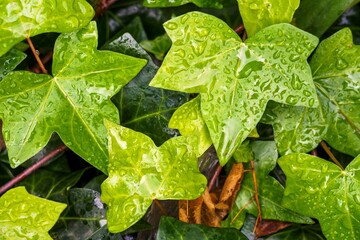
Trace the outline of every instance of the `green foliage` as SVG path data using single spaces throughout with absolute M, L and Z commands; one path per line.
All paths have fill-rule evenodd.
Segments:
M 55 45 L 53 67 L 53 75 L 37 74 L 23 71 L 10 72 L 7 77 L 0 82 L 1 95 L 0 100 L 0 117 L 4 121 L 3 130 L 11 164 L 14 168 L 19 165 L 35 154 L 45 146 L 53 132 L 57 132 L 65 144 L 71 149 L 94 166 L 106 173 L 108 156 L 106 145 L 106 130 L 103 124 L 105 118 L 117 122 L 119 121 L 116 107 L 109 100 L 119 89 L 135 76 L 144 65 L 146 61 L 115 53 L 96 50 L 97 44 L 97 34 L 96 25 L 94 21 L 86 27 L 74 32 L 63 34 L 58 38 Z M 94 146 L 91 152 L 84 146 Z M 62 119 L 61 123 L 57 122 L 58 118 Z
M 177 6 L 189 3 L 193 3 L 200 7 L 207 7 L 222 8 L 222 0 L 144 0 L 144 6 L 151 7 L 166 7 Z
M 177 220 L 171 217 L 162 217 L 160 221 L 159 229 L 157 233 L 157 240 L 175 240 L 179 239 L 190 240 L 194 239 L 201 240 L 205 240 L 209 239 L 216 240 L 247 240 L 247 238 L 241 233 L 231 228 L 216 228 L 193 224 L 187 224 Z
M 313 156 L 299 153 L 297 154 L 291 154 L 280 158 L 278 162 L 285 173 L 287 178 L 287 183 L 283 200 L 283 205 L 299 213 L 316 218 L 319 220 L 323 232 L 327 239 L 356 239 L 360 232 L 360 195 L 359 191 L 360 187 L 360 157 L 356 158 L 343 170 L 334 164 Z
M 123 127 L 110 122 L 106 122 L 106 126 L 109 134 L 109 153 L 110 157 L 109 168 L 109 176 L 101 186 L 102 192 L 101 200 L 108 205 L 107 219 L 110 232 L 120 232 L 125 230 L 139 220 L 145 213 L 154 199 L 164 200 L 167 199 L 194 199 L 201 195 L 206 186 L 206 178 L 198 172 L 197 163 L 198 149 L 196 145 L 196 139 L 189 137 L 178 137 L 170 139 L 158 148 L 148 136 Z
M 10 51 L 4 55 L 0 57 L 0 81 L 11 71 L 22 61 L 25 59 L 26 55 L 23 53 L 15 49 Z
M 197 12 L 192 12 L 171 20 L 164 24 L 166 30 L 173 42 L 172 46 L 157 74 L 149 85 L 163 88 L 182 91 L 190 93 L 201 93 L 201 112 L 208 128 L 222 166 L 226 163 L 239 145 L 251 132 L 259 121 L 269 100 L 277 101 L 282 103 L 312 107 L 318 104 L 313 83 L 311 79 L 311 72 L 306 59 L 317 44 L 316 38 L 288 24 L 277 24 L 263 29 L 244 43 L 224 22 L 212 16 Z
M 51 229 L 56 222 L 61 212 L 66 208 L 65 204 L 49 201 L 29 194 L 24 187 L 17 187 L 6 192 L 0 199 L 0 233 L 1 239 L 43 239 L 51 239 L 47 232 Z
M 165 34 L 158 37 L 153 40 L 145 40 L 140 43 L 143 48 L 147 51 L 154 54 L 157 59 L 162 60 L 167 52 L 171 46 L 171 39 L 167 36 L 169 35 Z
M 258 0 L 238 0 L 239 8 L 246 30 L 248 35 L 251 36 L 259 31 L 264 28 L 278 23 L 290 23 L 293 17 L 295 11 L 299 6 L 301 0 L 272 0 L 268 1 Z
M 313 73 L 313 77 L 317 92 L 320 104 L 318 108 L 308 108 L 271 104 L 263 121 L 273 124 L 278 148 L 281 154 L 285 154 L 293 152 L 307 152 L 315 148 L 319 142 L 323 139 L 336 149 L 342 152 L 355 156 L 360 153 L 360 100 L 359 96 L 360 92 L 360 47 L 353 44 L 351 32 L 349 29 L 343 29 L 321 43 L 315 53 L 310 63 Z M 345 140 L 346 144 L 342 144 Z
M 88 24 L 94 15 L 94 12 L 91 6 L 84 0 L 62 0 L 60 5 L 57 0 L 3 0 L 0 3 L 0 22 L 1 26 L 0 31 L 0 56 L 4 54 L 15 45 L 25 39 L 46 32 L 67 32 L 82 28 Z

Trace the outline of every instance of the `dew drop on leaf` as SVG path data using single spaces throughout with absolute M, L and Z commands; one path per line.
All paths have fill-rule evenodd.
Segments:
M 338 70 L 342 70 L 346 68 L 348 65 L 347 61 L 342 58 L 338 58 L 340 59 L 337 59 L 335 66 Z

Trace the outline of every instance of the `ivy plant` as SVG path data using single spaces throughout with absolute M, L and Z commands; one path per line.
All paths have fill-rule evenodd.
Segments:
M 260 239 L 292 239 L 302 233 L 306 239 L 357 239 L 360 233 L 359 163 L 360 145 L 360 6 L 358 0 L 336 2 L 332 0 L 307 1 L 291 0 L 160 0 L 126 1 L 96 0 L 2 0 L 0 7 L 0 239 Z

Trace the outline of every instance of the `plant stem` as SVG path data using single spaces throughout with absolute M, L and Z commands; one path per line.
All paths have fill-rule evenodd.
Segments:
M 258 213 L 253 233 L 255 233 L 257 226 L 262 220 L 262 216 L 260 204 L 259 197 L 258 186 L 257 184 L 256 173 L 254 165 L 254 161 L 250 161 L 251 168 L 252 172 L 253 182 L 254 182 L 255 198 L 256 203 L 258 211 Z
M 44 66 L 34 46 L 30 38 L 28 36 L 26 39 L 32 51 L 33 55 L 34 55 L 39 66 L 41 70 L 44 74 L 47 74 L 47 71 Z
M 340 163 L 335 157 L 329 148 L 324 141 L 321 141 L 320 144 L 325 151 L 333 162 L 339 166 L 343 171 L 344 169 L 343 167 Z
M 210 192 L 211 190 L 215 184 L 215 182 L 218 178 L 219 174 L 220 175 L 222 168 L 223 167 L 219 164 L 218 164 L 216 169 L 208 185 L 208 188 Z
M 154 202 L 160 210 L 163 215 L 168 215 L 166 211 L 162 205 L 159 200 L 155 199 L 153 200 Z
M 234 31 L 239 35 L 245 30 L 244 25 L 242 24 L 240 24 Z
M 2 186 L 0 188 L 0 195 L 1 195 L 18 183 L 25 178 L 31 174 L 47 162 L 49 161 L 61 153 L 63 153 L 68 148 L 64 145 L 60 145 L 60 146 L 48 154 L 44 157 L 28 168 L 11 180 Z

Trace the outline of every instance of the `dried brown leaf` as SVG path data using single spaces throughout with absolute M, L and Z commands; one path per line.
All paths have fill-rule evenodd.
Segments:
M 234 163 L 232 166 L 232 167 L 224 184 L 223 189 L 220 195 L 220 198 L 219 202 L 225 202 L 234 195 L 234 191 L 236 190 L 236 185 L 242 180 L 243 176 L 244 168 L 242 163 Z
M 262 220 L 258 225 L 255 231 L 256 231 L 256 236 L 259 237 L 266 236 L 277 232 L 292 225 L 292 224 L 288 222 L 284 222 L 272 220 Z

